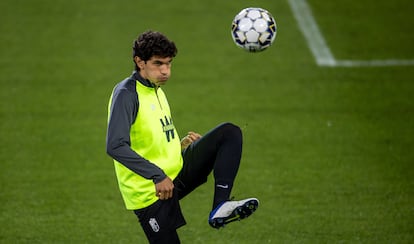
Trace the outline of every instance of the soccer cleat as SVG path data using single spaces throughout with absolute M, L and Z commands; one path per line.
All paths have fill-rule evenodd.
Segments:
M 254 198 L 249 198 L 244 200 L 236 201 L 226 201 L 222 203 L 218 206 L 210 213 L 209 220 L 209 224 L 214 228 L 218 229 L 225 226 L 225 225 L 234 221 L 243 219 L 251 215 L 258 207 L 259 203 L 258 199 Z

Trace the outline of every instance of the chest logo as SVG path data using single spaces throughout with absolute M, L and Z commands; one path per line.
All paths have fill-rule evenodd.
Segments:
M 156 110 L 156 108 L 155 104 L 151 104 L 150 107 L 151 110 L 154 111 Z

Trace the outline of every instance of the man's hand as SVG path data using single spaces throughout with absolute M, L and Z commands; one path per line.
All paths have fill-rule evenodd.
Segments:
M 202 137 L 200 134 L 190 131 L 181 141 L 181 146 L 182 150 L 186 149 L 190 144 L 196 141 Z
M 173 184 L 172 180 L 168 177 L 165 178 L 165 179 L 160 182 L 156 184 L 155 183 L 156 193 L 157 197 L 161 200 L 166 200 L 172 197 L 173 195 L 174 184 Z

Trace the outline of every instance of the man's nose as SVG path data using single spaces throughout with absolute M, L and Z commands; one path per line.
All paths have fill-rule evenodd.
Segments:
M 160 68 L 161 73 L 165 74 L 169 72 L 170 68 L 169 65 L 163 64 L 165 65 L 161 65 Z

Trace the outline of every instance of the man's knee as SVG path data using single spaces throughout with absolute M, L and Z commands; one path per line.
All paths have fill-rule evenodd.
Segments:
M 219 125 L 219 129 L 222 135 L 226 137 L 237 138 L 239 138 L 241 141 L 242 136 L 242 132 L 239 126 L 229 122 L 226 122 Z

